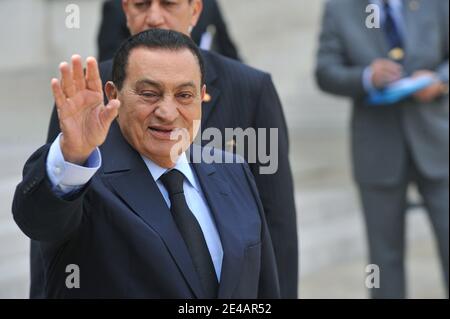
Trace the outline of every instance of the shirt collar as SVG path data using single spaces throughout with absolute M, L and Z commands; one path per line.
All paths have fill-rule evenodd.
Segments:
M 402 1 L 403 0 L 390 0 L 389 3 L 393 10 L 399 10 L 401 9 L 403 4 Z M 383 7 L 383 1 L 381 0 L 371 0 L 371 3 L 379 5 L 382 9 Z
M 192 169 L 187 159 L 186 153 L 183 153 L 178 159 L 175 166 L 172 169 L 176 169 L 182 173 L 190 184 L 199 192 L 198 184 Z M 151 174 L 156 183 L 161 176 L 171 169 L 162 168 L 151 160 L 141 155 Z

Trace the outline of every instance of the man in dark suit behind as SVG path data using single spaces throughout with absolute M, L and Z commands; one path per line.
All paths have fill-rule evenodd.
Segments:
M 23 180 L 17 187 L 13 204 L 14 219 L 25 234 L 36 241 L 42 254 L 45 276 L 45 298 L 279 298 L 279 287 L 273 250 L 262 207 L 252 175 L 244 162 L 231 154 L 220 154 L 223 159 L 232 156 L 233 163 L 223 162 L 208 164 L 194 154 L 200 147 L 190 147 L 200 127 L 195 123 L 201 120 L 201 101 L 205 93 L 203 61 L 197 47 L 190 38 L 178 32 L 157 29 L 142 32 L 127 40 L 116 55 L 113 68 L 113 80 L 104 86 L 109 102 L 104 106 L 102 84 L 95 58 L 87 58 L 86 76 L 83 72 L 81 57 L 73 56 L 71 69 L 67 63 L 60 64 L 62 80 L 52 79 L 52 86 L 62 132 L 52 144 L 47 144 L 34 153 L 25 166 Z M 187 157 L 189 148 L 194 155 Z
M 297 228 L 293 181 L 288 155 L 289 145 L 287 127 L 279 97 L 269 74 L 257 70 L 240 63 L 211 52 L 201 51 L 205 62 L 207 91 L 202 106 L 202 131 L 208 128 L 217 128 L 225 138 L 227 128 L 257 129 L 267 129 L 274 128 L 278 130 L 277 142 L 278 150 L 274 155 L 278 168 L 274 174 L 261 174 L 260 170 L 268 165 L 259 160 L 249 164 L 255 179 L 264 209 L 274 248 L 279 275 L 282 298 L 297 298 L 298 280 L 298 251 Z M 177 2 L 177 9 L 165 7 L 163 1 L 144 2 L 144 7 L 137 5 L 143 1 L 123 0 L 123 7 L 127 17 L 128 25 L 132 34 L 152 28 L 172 29 L 187 34 L 192 27 L 196 25 L 202 6 L 202 0 L 183 0 Z M 42 275 L 39 250 L 33 248 L 32 242 L 31 253 L 31 295 L 38 297 L 41 289 Z M 60 131 L 56 110 L 54 109 L 50 123 L 47 142 L 52 142 Z M 101 78 L 104 83 L 111 80 L 112 61 L 106 61 L 100 65 Z M 236 141 L 223 139 L 219 146 L 223 148 L 233 145 Z M 258 142 L 257 145 L 248 145 L 247 149 L 252 148 L 259 151 Z M 202 145 L 209 145 L 210 141 L 204 138 Z M 247 162 L 252 162 L 246 157 Z
M 207 48 L 232 59 L 240 60 L 238 51 L 229 34 L 227 26 L 223 17 L 219 6 L 216 0 L 203 0 L 204 7 L 197 24 L 192 31 L 191 36 L 195 43 L 201 45 L 205 38 L 211 37 L 210 42 L 210 46 Z M 126 18 L 122 9 L 121 0 L 108 0 L 103 3 L 102 12 L 102 18 L 99 33 L 97 38 L 99 61 L 111 60 L 115 52 L 123 41 L 130 36 L 130 32 L 127 26 Z

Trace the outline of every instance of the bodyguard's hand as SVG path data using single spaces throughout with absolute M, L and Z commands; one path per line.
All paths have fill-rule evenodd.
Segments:
M 382 88 L 391 83 L 401 79 L 403 72 L 403 67 L 399 64 L 387 59 L 375 59 L 371 65 L 372 73 L 372 83 L 374 87 L 378 89 Z
M 61 63 L 59 67 L 61 75 L 61 81 L 57 79 L 52 79 L 51 85 L 56 104 L 60 126 L 62 134 L 60 141 L 62 152 L 65 160 L 74 164 L 83 165 L 96 147 L 101 145 L 105 140 L 112 122 L 116 117 L 121 103 L 115 99 L 110 100 L 106 107 L 104 103 L 102 84 L 99 73 L 97 61 L 91 57 L 87 58 L 86 63 L 86 74 L 84 74 L 81 57 L 75 54 L 72 58 L 72 68 L 65 62 Z
M 421 70 L 415 72 L 411 77 L 417 77 L 425 75 L 431 76 L 435 78 L 435 82 L 429 86 L 421 90 L 414 94 L 415 99 L 422 103 L 428 103 L 433 101 L 444 93 L 446 89 L 446 85 L 441 81 L 439 79 L 435 72 L 430 71 L 426 70 Z

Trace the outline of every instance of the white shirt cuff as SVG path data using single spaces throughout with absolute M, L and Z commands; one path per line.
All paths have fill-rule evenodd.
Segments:
M 363 86 L 367 94 L 377 90 L 375 88 L 373 85 L 372 80 L 373 71 L 372 73 L 372 68 L 369 66 L 365 68 L 363 73 L 363 77 L 362 82 L 363 80 Z
M 101 166 L 102 159 L 101 158 L 101 154 L 98 148 L 90 155 L 85 165 L 86 166 L 81 166 L 67 162 L 63 156 L 60 145 L 60 140 L 61 134 L 59 134 L 55 141 L 52 144 L 49 151 L 46 164 L 47 174 L 56 194 L 61 195 L 67 195 L 67 194 L 78 190 L 88 183 Z

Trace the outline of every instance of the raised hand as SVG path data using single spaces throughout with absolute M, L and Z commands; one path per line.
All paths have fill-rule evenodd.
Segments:
M 116 118 L 120 104 L 119 100 L 113 99 L 105 106 L 104 102 L 102 84 L 99 73 L 97 61 L 91 57 L 87 58 L 86 63 L 86 73 L 84 75 L 82 61 L 80 56 L 74 55 L 72 58 L 72 68 L 65 62 L 61 63 L 59 67 L 61 75 L 61 81 L 57 79 L 52 79 L 51 85 L 56 104 L 62 136 L 60 142 L 61 149 L 65 160 L 72 163 L 80 165 L 84 164 L 92 152 L 105 141 L 107 135 L 112 121 Z

